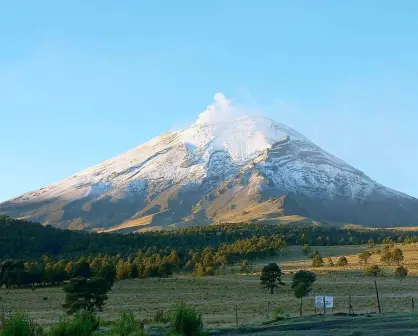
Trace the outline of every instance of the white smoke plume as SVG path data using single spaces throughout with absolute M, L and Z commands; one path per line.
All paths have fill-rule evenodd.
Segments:
M 250 115 L 249 111 L 245 108 L 234 104 L 231 100 L 227 99 L 223 93 L 216 93 L 214 97 L 214 102 L 206 108 L 206 110 L 199 114 L 198 121 L 197 119 L 196 124 L 213 124 L 223 122 L 230 122 L 235 120 L 240 117 Z

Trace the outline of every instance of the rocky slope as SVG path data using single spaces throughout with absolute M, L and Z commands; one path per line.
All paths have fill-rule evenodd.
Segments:
M 0 211 L 14 217 L 24 218 L 63 228 L 132 231 L 154 228 L 254 220 L 274 221 L 307 218 L 320 221 L 354 224 L 378 227 L 413 226 L 418 225 L 418 200 L 380 185 L 358 170 L 326 152 L 295 131 L 270 119 L 262 117 L 244 117 L 232 122 L 212 124 L 198 124 L 182 131 L 166 133 L 128 152 L 39 190 L 31 192 L 1 204 Z

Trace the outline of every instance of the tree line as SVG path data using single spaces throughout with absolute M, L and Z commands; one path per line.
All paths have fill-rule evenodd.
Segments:
M 200 276 L 213 275 L 225 267 L 243 259 L 253 260 L 257 258 L 271 257 L 278 254 L 285 245 L 283 237 L 275 235 L 271 237 L 256 237 L 238 240 L 230 244 L 223 243 L 216 249 L 207 247 L 202 250 L 189 250 L 182 248 L 168 250 L 168 248 L 163 249 L 149 248 L 145 251 L 140 250 L 125 257 L 119 253 L 114 256 L 106 254 L 92 254 L 75 259 L 59 259 L 55 257 L 44 256 L 39 259 L 20 260 L 8 259 L 3 261 L 0 265 L 0 285 L 9 288 L 15 288 L 43 286 L 58 286 L 73 278 L 81 277 L 86 278 L 94 277 L 103 278 L 109 282 L 131 278 L 168 277 L 174 272 L 185 272 Z
M 0 284 L 10 288 L 58 285 L 78 276 L 89 277 L 103 277 L 112 281 L 131 278 L 166 277 L 175 272 L 187 272 L 199 276 L 216 274 L 226 266 L 240 262 L 246 264 L 259 258 L 264 259 L 278 255 L 286 244 L 301 244 L 303 253 L 313 258 L 313 266 L 320 267 L 325 263 L 319 253 L 313 252 L 309 245 L 368 244 L 370 248 L 376 243 L 383 243 L 393 246 L 394 242 L 404 242 L 409 243 L 415 241 L 415 236 L 405 236 L 404 232 L 393 230 L 350 230 L 328 227 L 308 226 L 253 224 L 228 224 L 131 234 L 103 234 L 64 230 L 25 221 L 12 219 L 6 216 L 0 216 Z M 382 260 L 397 263 L 397 251 L 382 251 Z M 338 266 L 344 266 L 348 261 L 339 259 Z M 243 269 L 250 268 L 244 265 Z
M 245 259 L 257 258 L 247 247 L 257 239 L 265 241 L 272 237 L 282 237 L 286 245 L 302 245 L 307 244 L 311 246 L 348 245 L 365 244 L 369 241 L 381 244 L 388 244 L 388 242 L 407 243 L 418 241 L 418 232 L 408 232 L 408 236 L 404 231 L 384 229 L 344 229 L 333 227 L 305 225 L 291 225 L 281 224 L 277 225 L 256 223 L 224 224 L 185 228 L 174 230 L 165 230 L 126 234 L 95 233 L 91 232 L 63 230 L 52 227 L 10 218 L 6 216 L 0 216 L 0 259 L 29 259 L 40 258 L 45 255 L 73 259 L 92 254 L 96 255 L 100 253 L 113 256 L 119 254 L 125 258 L 140 250 L 145 253 L 149 248 L 158 251 L 175 249 L 179 254 L 186 253 L 191 250 L 202 252 L 207 247 L 217 250 L 230 249 L 232 258 L 240 259 L 243 253 L 249 253 Z

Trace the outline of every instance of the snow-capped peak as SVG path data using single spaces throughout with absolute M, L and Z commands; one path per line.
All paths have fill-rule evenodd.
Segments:
M 193 126 L 180 132 L 181 139 L 185 144 L 189 144 L 193 148 L 199 149 L 205 151 L 205 157 L 208 158 L 214 151 L 221 150 L 225 150 L 235 162 L 241 164 L 253 158 L 262 151 L 269 148 L 283 137 L 288 136 L 293 140 L 309 141 L 291 128 L 265 117 L 254 117 L 244 116 L 230 122 L 211 123 L 199 124 Z
M 83 171 L 38 191 L 23 195 L 24 200 L 35 196 L 42 199 L 53 197 L 69 199 L 76 195 L 99 195 L 110 191 L 116 187 L 122 187 L 126 190 L 138 189 L 138 181 L 165 181 L 169 183 L 186 183 L 200 181 L 209 175 L 225 175 L 249 162 L 276 143 L 285 138 L 314 146 L 309 140 L 289 127 L 262 116 L 255 117 L 246 116 L 237 118 L 235 121 L 195 124 L 181 131 L 164 133 L 129 151 Z M 228 157 L 229 165 L 211 166 L 209 164 L 214 155 L 221 152 Z M 330 158 L 341 164 L 337 159 L 324 152 Z
M 277 199 L 289 193 L 299 198 L 294 203 L 289 195 L 289 211 L 321 219 L 349 223 L 369 222 L 374 225 L 381 221 L 386 225 L 391 222 L 392 213 L 403 213 L 405 226 L 418 220 L 416 200 L 383 187 L 359 171 L 320 148 L 293 129 L 265 117 L 250 116 L 231 118 L 229 103 L 218 97 L 218 103 L 201 114 L 199 122 L 183 130 L 165 133 L 127 152 L 42 189 L 28 193 L 0 205 L 0 211 L 16 217 L 23 217 L 63 227 L 101 228 L 122 225 L 145 225 L 158 227 L 178 223 L 206 224 L 224 220 L 241 221 L 252 217 L 242 214 L 252 214 L 254 204 L 269 199 Z M 253 218 L 269 219 L 280 214 L 276 205 L 269 203 L 253 213 Z M 220 120 L 212 116 L 220 108 L 228 117 Z M 375 219 L 370 217 L 370 209 L 374 209 Z

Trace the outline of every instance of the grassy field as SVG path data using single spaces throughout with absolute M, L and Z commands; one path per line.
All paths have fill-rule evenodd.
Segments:
M 192 278 L 185 275 L 169 279 L 139 279 L 116 282 L 102 316 L 108 320 L 114 319 L 121 309 L 131 309 L 139 319 L 151 318 L 157 310 L 163 308 L 167 313 L 176 303 L 185 302 L 194 306 L 202 313 L 206 327 L 213 328 L 231 327 L 235 325 L 235 307 L 237 307 L 239 325 L 256 325 L 268 320 L 267 307 L 270 302 L 270 320 L 273 315 L 272 311 L 279 306 L 291 316 L 298 316 L 298 300 L 294 298 L 290 290 L 291 274 L 295 271 L 302 268 L 310 269 L 311 260 L 301 256 L 300 246 L 286 248 L 285 255 L 274 260 L 259 261 L 254 267 L 255 274 L 249 275 L 239 274 L 237 266 L 234 273 L 206 278 Z M 323 256 L 331 256 L 335 262 L 338 256 L 346 255 L 350 264 L 347 268 L 329 267 L 313 269 L 317 276 L 317 281 L 314 285 L 312 294 L 304 300 L 304 311 L 306 315 L 314 314 L 313 301 L 315 295 L 334 295 L 334 313 L 348 311 L 348 296 L 352 295 L 352 302 L 355 313 L 370 313 L 376 311 L 376 300 L 372 279 L 363 275 L 363 267 L 358 262 L 357 254 L 366 248 L 362 246 L 318 247 Z M 0 290 L 0 305 L 7 311 L 22 309 L 41 324 L 49 324 L 58 320 L 63 314 L 61 307 L 64 297 L 61 288 L 39 288 L 34 291 L 30 290 Z M 405 255 L 404 265 L 409 269 L 411 275 L 402 281 L 393 275 L 394 267 L 383 266 L 386 276 L 378 280 L 384 312 L 411 312 L 411 297 L 418 298 L 418 245 L 401 246 Z M 284 271 L 284 282 L 288 284 L 272 295 L 264 292 L 259 283 L 259 271 L 262 265 L 272 261 L 278 262 Z M 373 256 L 371 263 L 381 264 L 378 256 Z

